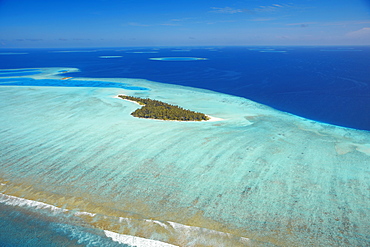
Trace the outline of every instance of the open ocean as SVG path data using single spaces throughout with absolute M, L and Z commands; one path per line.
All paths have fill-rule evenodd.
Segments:
M 370 246 L 370 240 L 370 189 L 370 47 L 217 47 L 179 48 L 38 49 L 0 49 L 0 234 L 0 246 L 159 246 L 163 247 L 184 246 Z M 222 119 L 214 122 L 176 122 L 133 118 L 130 113 L 138 107 L 134 104 L 114 97 L 119 94 L 153 98 Z

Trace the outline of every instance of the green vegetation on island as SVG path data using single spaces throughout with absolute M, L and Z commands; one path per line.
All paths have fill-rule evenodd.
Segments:
M 178 106 L 147 98 L 143 98 L 135 97 L 131 96 L 119 95 L 120 98 L 127 100 L 134 101 L 138 103 L 144 107 L 138 109 L 131 113 L 134 117 L 155 119 L 166 120 L 189 121 L 196 121 L 209 120 L 209 117 L 202 113 L 192 111 L 184 109 Z

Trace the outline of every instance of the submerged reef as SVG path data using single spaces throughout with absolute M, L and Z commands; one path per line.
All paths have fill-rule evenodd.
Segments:
M 77 68 L 39 68 L 41 73 L 27 77 L 3 76 L 0 93 L 0 199 L 0 242 L 12 238 L 12 246 L 37 241 L 36 235 L 59 244 L 61 240 L 72 239 L 72 244 L 103 246 L 116 246 L 108 241 L 138 246 L 238 246 L 369 246 L 370 232 L 369 226 L 370 132 L 329 125 L 281 112 L 246 99 L 201 89 L 154 82 L 141 79 L 101 78 L 75 78 L 65 81 L 60 71 L 77 71 Z M 148 121 L 129 115 L 140 106 L 123 102 L 116 95 L 131 95 L 137 97 L 161 100 L 222 118 L 223 121 Z M 15 80 L 18 84 L 3 85 Z M 51 246 L 43 243 L 36 246 Z
M 120 98 L 127 100 L 134 101 L 143 106 L 143 107 L 138 109 L 131 113 L 132 116 L 141 118 L 145 118 L 165 120 L 190 121 L 198 121 L 209 120 L 210 118 L 204 114 L 190 110 L 184 109 L 178 106 L 147 98 L 146 99 L 137 97 L 123 95 L 119 95 Z

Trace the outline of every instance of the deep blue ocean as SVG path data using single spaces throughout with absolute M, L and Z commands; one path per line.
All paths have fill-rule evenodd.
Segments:
M 370 47 L 213 47 L 207 48 L 135 48 L 79 49 L 24 49 L 0 50 L 0 69 L 47 67 L 72 67 L 79 68 L 80 72 L 67 74 L 66 76 L 78 77 L 109 78 L 119 77 L 126 78 L 141 78 L 161 82 L 206 89 L 247 98 L 274 108 L 283 111 L 314 120 L 341 126 L 364 130 L 370 130 Z M 148 59 L 158 57 L 191 57 L 206 58 L 206 60 L 188 60 L 177 61 L 169 60 L 161 61 Z M 103 58 L 99 56 L 122 56 L 120 57 Z

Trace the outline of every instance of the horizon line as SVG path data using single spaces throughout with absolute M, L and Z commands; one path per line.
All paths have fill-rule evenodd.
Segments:
M 298 44 L 290 45 L 286 45 L 278 44 L 276 45 L 157 45 L 149 46 L 151 45 L 145 46 L 111 46 L 77 47 L 0 47 L 0 49 L 91 49 L 114 48 L 164 48 L 169 47 L 167 48 L 174 47 L 370 47 L 370 45 L 364 45 L 366 44 L 361 45 L 355 44 L 357 45 L 348 45 L 350 44 L 342 45 L 329 44 L 313 45 L 296 45 Z

